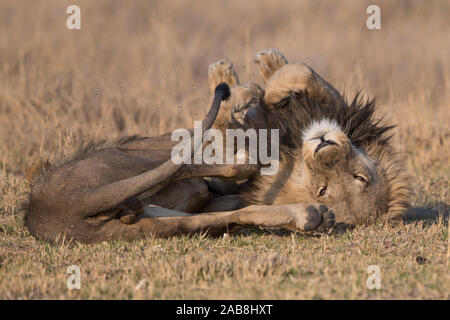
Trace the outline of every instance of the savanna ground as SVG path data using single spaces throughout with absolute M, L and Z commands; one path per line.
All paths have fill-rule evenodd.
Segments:
M 82 29 L 71 31 L 65 28 L 66 9 L 73 1 L 29 1 L 1 0 L 0 8 L 0 299 L 116 298 L 255 299 L 381 299 L 449 299 L 450 285 L 448 255 L 449 170 L 450 62 L 449 21 L 450 3 L 446 1 L 215 1 L 75 1 L 81 7 Z M 26 168 L 38 159 L 69 150 L 78 137 L 109 138 L 132 134 L 155 135 L 183 127 L 192 127 L 194 119 L 201 119 L 207 109 L 207 68 L 209 63 L 228 56 L 234 62 L 242 81 L 262 82 L 252 61 L 257 51 L 272 47 L 280 49 L 290 61 L 305 61 L 350 98 L 360 90 L 370 97 L 377 97 L 380 109 L 388 121 L 398 124 L 394 140 L 414 180 L 412 206 L 439 213 L 438 219 L 413 221 L 397 227 L 378 225 L 357 228 L 340 234 L 314 236 L 259 230 L 221 238 L 211 238 L 200 235 L 163 239 L 148 239 L 131 243 L 118 242 L 89 245 L 70 243 L 54 246 L 34 239 L 22 225 L 23 211 L 21 204 L 30 188 L 23 176 Z M 382 30 L 368 30 L 365 25 L 369 3 L 381 6 Z M 81 267 L 81 290 L 68 291 L 66 269 L 70 264 Z M 368 265 L 379 265 L 381 272 L 381 290 L 369 290 L 366 285 Z M 419 264 L 416 257 L 425 257 L 425 263 Z

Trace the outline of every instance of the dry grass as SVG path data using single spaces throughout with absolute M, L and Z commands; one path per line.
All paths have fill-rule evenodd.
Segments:
M 62 152 L 79 136 L 110 138 L 133 133 L 154 135 L 182 127 L 192 127 L 193 120 L 202 118 L 207 108 L 207 64 L 227 56 L 234 62 L 242 81 L 261 81 L 252 62 L 255 53 L 263 48 L 277 47 L 292 61 L 304 60 L 351 98 L 360 88 L 371 97 L 376 96 L 387 119 L 398 124 L 395 141 L 415 179 L 413 205 L 447 214 L 449 210 L 450 102 L 450 52 L 448 15 L 450 3 L 442 1 L 377 1 L 382 11 L 382 30 L 370 31 L 365 26 L 367 2 L 341 1 L 338 6 L 332 1 L 113 1 L 76 1 L 82 12 L 82 31 L 70 31 L 65 28 L 65 9 L 72 1 L 49 0 L 41 2 L 2 0 L 0 7 L 0 298 L 341 298 L 449 298 L 448 219 L 409 223 L 401 227 L 371 226 L 336 235 L 317 237 L 256 232 L 223 239 L 212 239 L 199 236 L 88 246 L 76 244 L 53 246 L 34 240 L 22 225 L 20 203 L 29 188 L 22 175 L 26 167 L 41 156 Z M 67 265 L 78 264 L 83 272 L 81 291 L 68 291 L 65 285 Z M 380 265 L 382 274 L 382 290 L 368 290 L 366 267 L 372 264 Z M 418 265 L 416 256 L 426 257 L 427 263 Z

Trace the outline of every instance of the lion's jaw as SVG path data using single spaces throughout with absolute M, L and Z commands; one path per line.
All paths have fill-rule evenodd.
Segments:
M 315 122 L 304 131 L 303 138 L 302 154 L 304 161 L 303 175 L 304 185 L 308 188 L 311 195 L 318 202 L 324 203 L 332 208 L 336 216 L 337 222 L 341 222 L 353 224 L 358 223 L 372 223 L 383 209 L 378 200 L 382 182 L 377 172 L 377 163 L 362 150 L 353 145 L 336 122 L 325 119 L 318 122 Z

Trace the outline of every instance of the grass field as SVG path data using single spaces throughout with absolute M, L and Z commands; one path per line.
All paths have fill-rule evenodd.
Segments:
M 57 0 L 29 1 L 1 0 L 0 5 L 0 299 L 89 299 L 93 298 L 220 299 L 450 299 L 448 243 L 450 128 L 450 52 L 448 15 L 450 3 L 446 1 L 233 1 L 76 1 L 81 9 L 81 30 L 67 30 L 65 8 L 74 2 Z M 86 245 L 71 243 L 55 246 L 35 240 L 23 225 L 21 204 L 30 188 L 23 173 L 36 160 L 69 150 L 78 137 L 109 138 L 132 134 L 155 135 L 183 127 L 190 127 L 206 113 L 208 99 L 207 68 L 209 63 L 227 57 L 233 61 L 242 81 L 262 82 L 252 61 L 257 51 L 276 46 L 291 62 L 304 61 L 350 98 L 360 90 L 369 97 L 376 97 L 382 114 L 391 122 L 397 124 L 394 141 L 414 179 L 412 206 L 439 214 L 439 219 L 410 221 L 401 226 L 373 225 L 331 235 L 311 236 L 266 230 L 255 230 L 223 238 L 210 238 L 199 235 L 165 239 L 150 239 L 129 243 L 120 242 Z M 366 6 L 377 3 L 381 9 L 382 30 L 366 29 Z M 81 268 L 81 290 L 68 290 L 66 268 L 75 264 Z M 381 272 L 381 290 L 369 290 L 366 285 L 369 265 L 379 265 Z

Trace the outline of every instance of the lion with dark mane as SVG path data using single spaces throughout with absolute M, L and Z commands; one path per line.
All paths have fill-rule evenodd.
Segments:
M 279 169 L 274 175 L 260 175 L 261 164 L 205 165 L 174 164 L 169 157 L 174 144 L 169 135 L 153 138 L 126 138 L 111 144 L 94 145 L 79 153 L 69 161 L 64 161 L 45 170 L 40 166 L 28 176 L 33 183 L 29 208 L 25 221 L 31 233 L 40 238 L 53 241 L 63 236 L 84 242 L 93 242 L 118 239 L 131 240 L 149 235 L 164 236 L 203 231 L 213 233 L 229 232 L 243 227 L 256 226 L 304 231 L 328 232 L 336 223 L 351 224 L 398 220 L 408 207 L 410 194 L 409 179 L 401 162 L 391 145 L 389 132 L 393 127 L 374 117 L 375 101 L 363 102 L 358 95 L 349 104 L 338 91 L 305 64 L 288 64 L 284 56 L 275 48 L 259 52 L 255 59 L 266 84 L 265 90 L 255 83 L 241 85 L 231 62 L 227 58 L 209 66 L 209 80 L 212 96 L 211 109 L 203 123 L 203 132 L 211 127 L 224 131 L 231 128 L 256 129 L 279 129 Z M 192 147 L 192 154 L 199 148 L 198 144 Z

